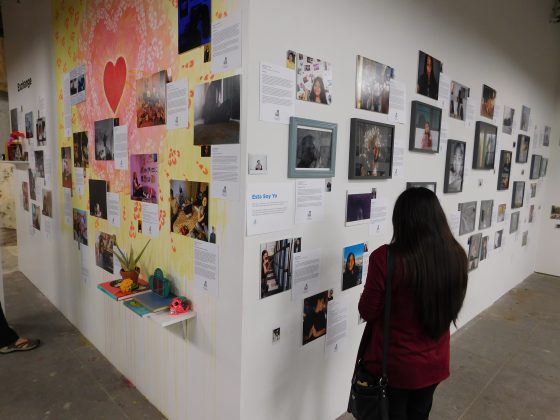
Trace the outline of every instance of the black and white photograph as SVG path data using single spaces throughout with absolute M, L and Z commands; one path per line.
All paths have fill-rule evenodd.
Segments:
M 317 104 L 330 105 L 332 102 L 332 90 L 333 86 L 332 67 L 331 63 L 299 53 L 292 51 L 296 57 L 296 98 L 302 101 L 311 102 Z
M 10 117 L 11 131 L 19 131 L 18 118 L 18 109 L 16 108 L 14 108 L 10 110 Z
M 502 229 L 495 232 L 494 241 L 494 249 L 497 249 L 501 247 L 502 246 L 503 230 L 504 229 Z
M 356 66 L 356 108 L 387 114 L 389 107 L 390 81 L 394 76 L 394 68 L 359 55 L 358 54 Z
M 530 175 L 530 179 L 532 180 L 537 179 L 540 177 L 542 156 L 540 155 L 532 155 L 531 162 Z
M 466 149 L 466 143 L 461 141 L 453 140 L 448 140 L 446 157 L 444 185 L 444 193 L 457 193 L 462 191 L 464 170 L 465 155 Z
M 33 113 L 32 111 L 25 114 L 25 126 L 26 138 L 32 138 L 34 137 L 33 126 L 34 125 L 33 118 Z
M 468 270 L 470 271 L 477 268 L 478 266 L 480 255 L 480 251 L 482 239 L 482 233 L 478 233 L 469 237 L 468 244 L 469 244 L 468 259 Z
M 430 153 L 438 153 L 440 140 L 441 115 L 442 113 L 441 109 L 418 101 L 412 101 L 411 110 L 411 118 L 409 144 L 409 150 Z
M 33 203 L 32 204 L 32 222 L 33 226 L 36 230 L 40 230 L 41 228 L 41 208 L 40 206 Z
M 39 146 L 43 146 L 45 145 L 47 140 L 46 135 L 46 125 L 45 118 L 43 117 L 39 117 L 38 119 L 37 117 L 36 128 L 36 135 L 37 145 Z
M 519 224 L 519 220 L 520 212 L 518 211 L 514 212 L 512 212 L 510 219 L 510 228 L 509 232 L 510 234 L 516 232 L 518 229 Z
M 531 110 L 528 106 L 522 105 L 521 119 L 520 122 L 520 130 L 527 132 L 529 129 L 529 123 Z
M 512 152 L 504 150 L 500 151 L 500 159 L 498 173 L 497 190 L 505 190 L 509 189 L 509 185 L 511 170 L 511 164 Z
M 436 100 L 438 99 L 439 85 L 439 78 L 440 74 L 443 70 L 441 61 L 422 51 L 419 51 L 419 57 L 417 77 L 417 87 L 416 91 L 418 94 L 426 96 Z
M 114 160 L 114 137 L 113 130 L 115 126 L 118 126 L 119 122 L 118 118 L 110 118 L 105 120 L 95 121 L 95 160 L 108 161 Z
M 455 81 L 451 81 L 450 90 L 450 101 L 449 116 L 456 119 L 463 121 L 465 120 L 467 103 L 470 95 L 470 88 L 467 87 Z
M 434 180 L 434 182 L 407 182 L 406 187 L 407 189 L 412 188 L 426 188 L 435 193 L 436 193 L 436 190 L 437 184 Z
M 513 183 L 512 200 L 511 208 L 513 209 L 522 207 L 523 206 L 524 198 L 525 182 L 523 181 L 514 181 Z
M 528 242 L 528 231 L 524 231 L 522 234 L 522 241 L 521 245 L 524 246 L 526 246 Z
M 481 116 L 491 119 L 493 119 L 494 115 L 494 110 L 496 98 L 497 95 L 496 90 L 484 84 L 483 87 L 481 105 L 481 113 L 480 111 Z
M 237 75 L 206 83 L 197 85 L 194 90 L 194 145 L 231 144 L 239 144 L 240 114 L 240 87 L 241 75 Z
M 367 192 L 355 192 L 347 191 L 346 210 L 345 226 L 351 226 L 359 224 L 365 224 L 369 223 L 371 215 L 371 201 L 373 197 L 371 191 Z
M 482 239 L 480 253 L 480 261 L 482 261 L 486 259 L 488 254 L 488 248 L 489 236 L 484 236 Z
M 543 140 L 543 146 L 548 147 L 550 143 L 551 126 L 546 126 L 544 127 Z
M 272 341 L 273 343 L 277 343 L 280 339 L 281 329 L 280 327 L 273 329 L 272 334 Z
M 107 219 L 107 182 L 103 180 L 97 180 L 89 179 L 89 191 L 90 211 L 90 215 L 98 218 Z
M 36 196 L 36 175 L 34 171 L 30 168 L 28 168 L 29 189 L 29 191 L 30 199 L 34 201 L 37 199 Z
M 530 137 L 526 135 L 519 134 L 517 143 L 516 148 L 516 163 L 526 163 L 528 160 L 529 149 L 530 141 Z
M 540 176 L 541 178 L 545 177 L 547 170 L 548 162 L 548 158 L 546 158 L 542 157 L 541 161 L 540 172 Z
M 326 334 L 327 330 L 327 319 L 328 297 L 328 291 L 325 291 L 304 299 L 303 306 L 303 321 L 302 344 L 305 345 Z
M 292 285 L 292 273 L 294 246 L 295 239 L 283 239 L 261 244 L 260 249 L 261 256 L 260 267 L 261 274 L 260 285 L 260 298 L 262 299 L 291 289 Z M 301 244 L 301 239 L 297 237 L 298 243 Z
M 528 223 L 533 223 L 535 211 L 535 205 L 533 204 L 532 203 L 529 207 Z
M 391 178 L 392 174 L 392 163 L 394 132 L 394 126 L 356 118 L 351 118 L 351 124 L 350 141 L 349 170 L 348 179 L 382 179 Z
M 494 204 L 493 200 L 482 200 L 481 203 L 480 209 L 479 226 L 479 230 L 485 229 L 491 227 L 492 222 L 493 210 L 493 204 Z
M 248 173 L 251 175 L 264 175 L 268 174 L 268 166 L 267 161 L 268 163 L 267 155 L 263 154 L 248 154 Z
M 41 178 L 45 178 L 45 174 L 44 155 L 44 151 L 42 150 L 35 150 L 34 152 L 35 166 L 35 172 L 37 177 Z
M 512 134 L 515 113 L 515 109 L 504 105 L 503 110 L 503 119 L 502 132 L 506 134 Z
M 497 138 L 497 127 L 493 125 L 480 121 L 477 121 L 476 125 L 472 169 L 483 169 L 485 170 L 494 169 L 495 153 Z
M 290 118 L 289 140 L 288 171 L 288 177 L 293 178 L 325 178 L 334 176 L 335 172 L 336 141 L 337 135 L 337 124 L 292 117 Z
M 536 195 L 537 183 L 531 183 L 530 186 L 530 198 L 535 198 Z
M 459 235 L 466 234 L 475 231 L 475 226 L 477 205 L 477 201 L 470 202 L 465 202 L 460 204 L 460 222 Z
M 95 251 L 96 265 L 106 271 L 112 274 L 114 273 L 114 256 L 113 252 L 114 246 L 116 242 L 116 235 L 113 235 L 98 231 L 96 233 L 95 247 Z

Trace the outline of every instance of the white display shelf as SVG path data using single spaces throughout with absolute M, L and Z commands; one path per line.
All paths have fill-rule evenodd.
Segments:
M 187 337 L 187 322 L 188 320 L 196 317 L 196 312 L 191 310 L 183 314 L 177 315 L 171 315 L 169 311 L 167 311 L 149 314 L 146 317 L 150 319 L 162 327 L 167 327 L 175 324 L 180 322 L 182 323 L 184 339 L 188 338 Z

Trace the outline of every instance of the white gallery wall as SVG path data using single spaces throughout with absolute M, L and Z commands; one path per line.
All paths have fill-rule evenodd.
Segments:
M 345 411 L 351 374 L 363 325 L 358 325 L 357 305 L 363 285 L 341 292 L 342 253 L 345 246 L 369 241 L 370 251 L 391 240 L 392 230 L 389 224 L 382 234 L 370 236 L 367 225 L 344 227 L 346 190 L 377 188 L 377 197 L 387 199 L 391 206 L 408 181 L 437 181 L 438 195 L 446 212 L 456 211 L 458 203 L 477 200 L 479 214 L 480 200 L 493 199 L 495 212 L 498 204 L 507 203 L 508 214 L 511 210 L 512 189 L 497 192 L 497 171 L 467 170 L 462 194 L 443 194 L 445 148 L 435 155 L 408 152 L 409 125 L 395 125 L 395 141 L 405 146 L 405 178 L 373 181 L 348 181 L 350 118 L 354 117 L 387 123 L 386 115 L 355 109 L 356 56 L 360 55 L 394 67 L 396 79 L 406 84 L 408 113 L 412 99 L 436 105 L 435 101 L 415 93 L 419 49 L 427 52 L 443 62 L 444 71 L 451 79 L 470 87 L 477 120 L 486 120 L 480 116 L 482 85 L 486 84 L 497 90 L 496 104 L 514 107 L 519 118 L 522 104 L 531 107 L 532 124 L 553 126 L 550 148 L 531 149 L 531 153 L 551 155 L 547 184 L 557 184 L 559 171 L 558 144 L 560 125 L 555 106 L 555 94 L 560 72 L 560 26 L 548 25 L 551 1 L 488 1 L 452 2 L 440 0 L 406 1 L 402 0 L 304 1 L 289 0 L 281 1 L 252 1 L 248 40 L 249 60 L 244 63 L 244 72 L 248 80 L 247 147 L 249 153 L 268 154 L 268 176 L 248 176 L 248 185 L 272 182 L 295 183 L 287 175 L 289 126 L 259 121 L 259 62 L 284 65 L 287 49 L 332 63 L 333 76 L 332 106 L 296 101 L 296 116 L 338 124 L 336 175 L 332 181 L 332 192 L 326 194 L 324 222 L 293 226 L 293 229 L 245 238 L 242 388 L 241 419 L 333 419 Z M 326 354 L 324 336 L 302 347 L 302 299 L 293 300 L 289 291 L 260 300 L 260 245 L 265 242 L 302 236 L 302 249 L 321 249 L 321 290 L 334 289 L 335 296 L 348 305 L 348 336 L 337 353 Z M 468 292 L 459 322 L 462 326 L 534 271 L 539 239 L 537 223 L 528 224 L 529 205 L 542 206 L 546 193 L 540 180 L 536 198 L 529 199 L 530 158 L 527 164 L 512 164 L 511 181 L 526 181 L 525 204 L 522 208 L 518 233 L 509 235 L 509 221 L 481 231 L 493 241 L 495 231 L 502 228 L 506 237 L 503 251 L 493 253 L 470 273 Z M 475 126 L 467 127 L 463 122 L 448 118 L 449 139 L 467 141 L 466 168 L 471 168 Z M 514 151 L 519 125 L 510 136 L 503 134 L 500 120 L 495 165 L 497 170 L 500 149 Z M 550 211 L 542 207 L 536 214 L 536 221 L 543 221 Z M 281 327 L 281 340 L 272 344 L 272 330 Z M 523 231 L 528 231 L 528 246 L 520 246 Z M 467 247 L 468 234 L 457 239 Z M 556 234 L 554 251 L 560 243 Z

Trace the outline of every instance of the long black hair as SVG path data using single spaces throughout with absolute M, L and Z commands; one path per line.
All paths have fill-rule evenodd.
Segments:
M 391 247 L 402 262 L 405 278 L 409 281 L 414 297 L 419 320 L 425 334 L 435 340 L 448 330 L 451 322 L 455 324 L 466 294 L 468 275 L 468 263 L 467 256 L 463 248 L 454 238 L 448 225 L 445 214 L 435 194 L 426 188 L 411 188 L 404 191 L 398 198 L 395 204 L 392 219 L 394 232 Z

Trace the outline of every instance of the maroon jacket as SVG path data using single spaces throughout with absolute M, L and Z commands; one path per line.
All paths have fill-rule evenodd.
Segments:
M 406 389 L 419 389 L 438 383 L 449 377 L 450 343 L 449 329 L 440 339 L 434 340 L 424 334 L 420 325 L 415 309 L 414 297 L 406 280 L 403 276 L 402 265 L 396 255 L 392 289 L 392 296 L 390 326 L 390 337 L 388 355 L 388 382 L 391 387 Z M 364 360 L 365 366 L 373 375 L 379 375 L 381 371 L 383 328 L 383 312 L 385 296 L 385 282 L 387 271 L 387 245 L 383 245 L 374 251 L 370 256 L 368 273 L 363 293 L 359 303 L 359 311 L 363 319 L 373 323 L 373 331 L 371 340 L 365 351 Z

